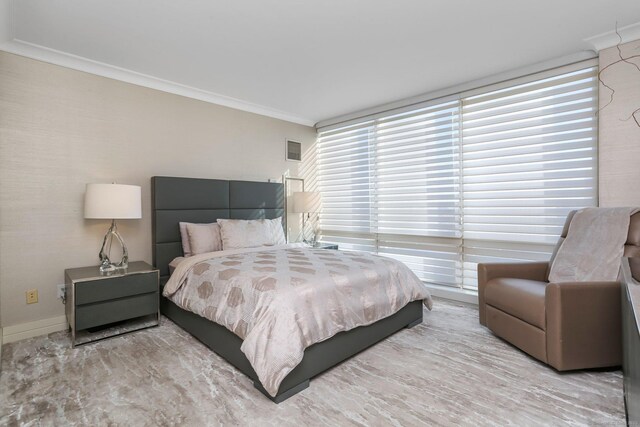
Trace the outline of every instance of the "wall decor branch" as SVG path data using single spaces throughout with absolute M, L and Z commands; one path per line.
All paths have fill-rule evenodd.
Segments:
M 619 59 L 601 68 L 598 73 L 598 79 L 601 85 L 608 89 L 609 93 L 609 99 L 606 104 L 599 109 L 598 113 L 602 111 L 614 102 L 616 94 L 616 90 L 611 85 L 607 83 L 603 77 L 605 72 L 606 71 L 619 64 L 627 64 L 635 68 L 640 74 L 640 65 L 639 65 L 631 60 L 640 58 L 640 54 L 631 55 L 624 57 L 622 50 L 623 38 L 619 32 L 617 22 L 616 24 L 615 31 L 619 41 L 616 47 Z M 619 120 L 624 121 L 634 120 L 636 126 L 640 128 L 640 106 L 627 117 Z

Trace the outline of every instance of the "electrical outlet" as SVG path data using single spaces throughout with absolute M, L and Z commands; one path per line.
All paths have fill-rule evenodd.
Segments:
M 57 295 L 58 299 L 60 299 L 64 301 L 66 298 L 66 293 L 65 284 L 58 284 L 57 287 Z
M 36 289 L 31 289 L 33 290 L 28 290 L 26 293 L 26 303 L 29 304 L 33 304 L 38 302 L 38 290 Z

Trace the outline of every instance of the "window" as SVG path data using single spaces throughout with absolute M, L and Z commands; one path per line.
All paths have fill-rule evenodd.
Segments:
M 461 234 L 461 223 L 459 151 L 459 123 L 460 109 L 457 100 L 428 106 L 381 118 L 376 121 L 372 153 L 372 175 L 374 184 L 371 227 L 377 238 L 377 253 L 404 261 L 423 281 L 455 286 L 460 261 L 459 252 Z
M 456 95 L 446 100 L 425 103 L 379 114 L 341 126 L 320 129 L 318 141 L 318 179 L 322 196 L 321 237 L 323 241 L 339 243 L 342 249 L 365 250 L 402 260 L 424 281 L 435 284 L 473 289 L 477 286 L 476 268 L 478 262 L 548 259 L 569 210 L 597 204 L 596 155 L 597 68 L 583 64 Z
M 323 239 L 339 243 L 342 249 L 353 250 L 376 251 L 375 239 L 370 233 L 373 189 L 372 182 L 370 143 L 374 129 L 373 121 L 365 121 L 356 125 L 320 133 L 318 141 L 318 183 L 322 198 L 322 213 L 320 217 L 320 227 Z
M 571 209 L 597 205 L 596 153 L 597 131 L 597 70 L 593 67 L 579 70 L 468 97 L 462 99 L 463 130 L 462 147 L 464 254 L 464 287 L 477 288 L 477 262 L 528 260 L 548 260 L 561 232 L 567 214 Z

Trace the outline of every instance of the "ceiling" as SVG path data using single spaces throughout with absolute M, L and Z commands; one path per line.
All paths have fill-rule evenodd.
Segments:
M 0 7 L 4 20 L 0 29 L 4 42 L 1 49 L 123 80 L 304 124 L 312 124 L 325 119 L 480 78 L 515 68 L 593 48 L 586 39 L 612 30 L 616 26 L 623 27 L 640 22 L 640 0 L 540 0 L 527 2 L 508 0 L 321 0 L 181 0 L 9 0 L 8 5 Z

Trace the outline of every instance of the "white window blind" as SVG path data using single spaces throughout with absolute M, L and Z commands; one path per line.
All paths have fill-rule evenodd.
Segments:
M 462 98 L 462 115 L 463 129 L 462 148 L 464 256 L 464 288 L 477 288 L 477 262 L 529 260 L 548 260 L 570 210 L 597 204 L 596 164 L 597 118 L 597 70 L 595 66 Z
M 375 236 L 371 233 L 372 183 L 370 144 L 374 129 L 374 121 L 364 121 L 355 125 L 320 133 L 318 140 L 318 186 L 321 193 L 322 211 L 319 225 L 323 240 L 338 243 L 342 249 L 376 252 Z
M 377 253 L 404 261 L 423 281 L 456 286 L 460 263 L 461 223 L 459 148 L 459 102 L 456 100 L 377 118 L 373 141 L 372 160 L 373 189 L 372 228 L 377 235 Z
M 354 121 L 344 126 L 320 129 L 318 140 L 318 181 L 322 199 L 322 212 L 320 216 L 321 240 L 340 244 L 341 249 L 369 251 L 402 260 L 423 280 L 430 283 L 474 289 L 477 285 L 476 263 L 515 260 L 547 260 L 569 210 L 597 204 L 596 147 L 597 69 L 593 66 L 584 65 L 528 77 L 525 81 L 502 84 L 462 94 L 447 101 L 424 103 Z

